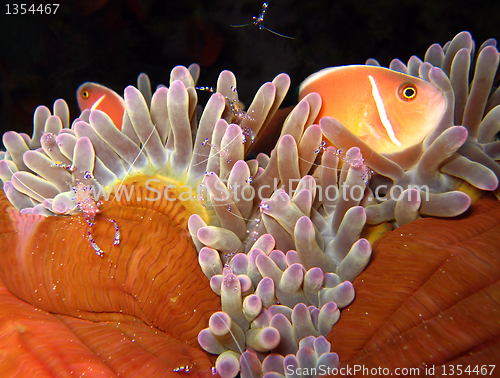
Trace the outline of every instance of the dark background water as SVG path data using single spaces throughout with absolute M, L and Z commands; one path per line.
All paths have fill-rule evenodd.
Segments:
M 237 74 L 239 98 L 248 105 L 259 86 L 283 71 L 292 77 L 291 91 L 284 103 L 288 105 L 296 102 L 298 84 L 310 74 L 324 67 L 349 64 L 363 64 L 367 58 L 374 57 L 386 66 L 395 57 L 406 61 L 414 53 L 422 58 L 428 46 L 436 41 L 443 44 L 463 29 L 470 31 L 478 45 L 489 37 L 500 38 L 500 1 L 476 1 L 469 4 L 436 0 L 405 1 L 399 0 L 314 0 L 270 0 L 264 23 L 266 27 L 295 39 L 283 38 L 252 25 L 236 29 L 230 25 L 249 23 L 261 10 L 262 0 L 87 0 L 75 1 L 61 0 L 57 13 L 49 15 L 28 12 L 24 15 L 6 15 L 8 3 L 13 12 L 12 2 L 2 2 L 0 20 L 0 131 L 13 130 L 31 132 L 33 111 L 40 103 L 50 107 L 55 99 L 64 98 L 70 105 L 72 119 L 79 114 L 74 91 L 83 81 L 96 81 L 121 93 L 128 84 L 135 84 L 137 75 L 143 71 L 149 75 L 154 88 L 159 83 L 168 83 L 170 70 L 176 65 L 197 62 L 202 66 L 199 86 L 215 86 L 219 72 L 226 68 Z M 29 4 L 48 4 L 38 0 Z M 202 102 L 209 96 L 200 94 Z

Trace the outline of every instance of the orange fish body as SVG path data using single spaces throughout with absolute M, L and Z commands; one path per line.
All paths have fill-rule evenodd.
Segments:
M 103 111 L 110 117 L 117 128 L 121 131 L 123 117 L 125 109 L 125 104 L 123 98 L 111 89 L 96 83 L 88 82 L 84 82 L 77 90 L 77 99 L 80 111 L 87 109 L 95 110 L 96 109 Z
M 438 124 L 443 116 L 446 106 L 446 101 L 443 93 L 432 84 L 418 78 L 381 67 L 360 65 L 325 68 L 309 77 L 300 85 L 299 100 L 312 91 L 320 94 L 322 98 L 322 106 L 316 121 L 326 116 L 334 118 L 341 122 L 346 128 L 365 142 L 376 152 L 390 154 L 403 151 L 412 146 L 420 144 L 424 139 Z

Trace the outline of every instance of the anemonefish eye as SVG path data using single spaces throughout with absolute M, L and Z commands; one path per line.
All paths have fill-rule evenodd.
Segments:
M 85 89 L 85 90 L 82 91 L 82 97 L 85 99 L 89 98 L 89 91 Z
M 415 85 L 411 83 L 404 83 L 399 87 L 398 91 L 398 95 L 401 100 L 406 101 L 410 101 L 414 99 L 417 95 L 417 89 Z

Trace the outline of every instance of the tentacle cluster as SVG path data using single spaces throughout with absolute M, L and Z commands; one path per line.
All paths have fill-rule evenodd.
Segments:
M 303 99 L 290 114 L 284 124 L 281 136 L 271 156 L 260 154 L 257 159 L 244 162 L 241 142 L 228 145 L 227 154 L 235 164 L 222 179 L 212 171 L 205 178 L 209 198 L 220 223 L 220 227 L 207 224 L 197 215 L 191 216 L 188 226 L 193 240 L 199 251 L 199 262 L 214 291 L 222 297 L 222 312 L 214 314 L 208 328 L 199 334 L 199 343 L 204 349 L 219 356 L 218 363 L 222 363 L 249 348 L 259 352 L 296 353 L 303 337 L 326 335 L 339 317 L 339 310 L 350 304 L 354 298 L 354 290 L 351 282 L 368 264 L 371 254 L 371 244 L 360 236 L 366 220 L 364 208 L 360 206 L 370 174 L 357 147 L 342 154 L 332 148 L 325 149 L 320 159 L 319 156 L 322 135 L 318 125 L 312 125 L 320 105 L 319 97 L 315 94 Z M 226 138 L 231 141 L 241 132 L 231 124 L 227 129 L 235 128 Z M 227 160 L 220 158 L 221 174 Z M 314 162 L 317 157 L 320 163 L 317 167 Z
M 474 63 L 473 59 L 475 54 L 475 43 L 469 32 L 460 32 L 453 40 L 448 42 L 442 47 L 438 44 L 431 45 L 425 55 L 423 63 L 417 56 L 411 57 L 407 66 L 395 59 L 391 64 L 392 69 L 405 71 L 414 77 L 422 74 L 425 79 L 425 71 L 429 70 L 429 65 L 441 68 L 449 78 L 449 83 L 445 83 L 445 89 L 451 105 L 448 109 L 448 113 L 438 129 L 442 131 L 455 125 L 463 125 L 467 131 L 467 138 L 458 151 L 460 155 L 478 164 L 471 164 L 472 168 L 481 165 L 486 167 L 493 171 L 498 180 L 500 170 L 496 161 L 500 160 L 498 139 L 500 112 L 500 92 L 495 85 L 495 78 L 499 63 L 499 55 L 496 39 L 489 39 L 480 46 Z M 446 168 L 445 173 L 459 175 L 472 174 L 472 169 L 465 170 L 462 164 L 466 159 L 461 159 Z M 483 171 L 476 171 L 474 176 L 467 180 L 473 184 L 478 182 Z M 436 137 L 437 132 L 433 135 L 429 136 L 427 144 L 431 143 Z M 495 192 L 498 198 L 500 192 L 498 187 Z M 473 80 L 468 82 L 471 75 Z
M 319 337 L 309 336 L 302 339 L 299 344 L 299 349 L 295 352 L 291 352 L 285 355 L 273 353 L 265 357 L 262 361 L 259 357 L 258 353 L 251 349 L 244 352 L 242 356 L 238 359 L 238 355 L 231 351 L 224 352 L 218 360 L 216 366 L 217 371 L 223 376 L 232 376 L 238 371 L 241 361 L 241 376 L 247 378 L 257 378 L 265 376 L 271 378 L 277 378 L 294 376 L 298 377 L 332 375 L 337 375 L 340 364 L 338 355 L 334 353 L 330 353 L 330 343 L 322 336 Z
M 158 174 L 184 180 L 191 184 L 200 182 L 208 168 L 219 169 L 219 158 L 224 154 L 224 150 L 214 151 L 211 147 L 219 144 L 227 126 L 224 117 L 227 106 L 226 96 L 218 92 L 212 96 L 200 117 L 196 115 L 197 95 L 194 85 L 200 68 L 193 64 L 189 69 L 180 66 L 173 69 L 169 88 L 162 86 L 151 96 L 149 80 L 143 73 L 139 76 L 138 85 L 142 92 L 131 86 L 125 89 L 126 110 L 121 131 L 116 128 L 109 117 L 101 111 L 84 111 L 69 128 L 69 110 L 64 100 L 56 100 L 53 114 L 43 105 L 35 110 L 33 137 L 11 131 L 4 134 L 3 141 L 7 150 L 0 164 L 0 176 L 9 199 L 18 210 L 29 209 L 46 215 L 55 214 L 69 214 L 78 210 L 75 201 L 71 202 L 72 190 L 76 182 L 91 175 L 94 180 L 86 183 L 104 187 L 121 181 L 130 176 L 141 174 L 149 175 Z M 283 73 L 277 77 L 274 83 L 267 83 L 259 90 L 251 107 L 253 115 L 251 124 L 246 125 L 256 135 L 279 106 L 289 86 L 289 77 Z M 224 70 L 219 81 L 220 92 L 236 93 L 229 88 L 235 85 L 234 75 Z M 61 201 L 63 206 L 53 206 Z

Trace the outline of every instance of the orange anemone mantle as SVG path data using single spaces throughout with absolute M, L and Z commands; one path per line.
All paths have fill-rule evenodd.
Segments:
M 10 205 L 0 190 L 0 285 L 0 377 L 40 377 L 81 376 L 131 377 L 140 372 L 141 376 L 154 377 L 190 376 L 194 374 L 210 374 L 213 361 L 197 344 L 197 336 L 200 330 L 207 327 L 210 314 L 220 310 L 220 299 L 211 289 L 197 262 L 197 253 L 187 233 L 187 220 L 191 214 L 180 201 L 137 202 L 137 187 L 130 204 L 123 200 L 110 202 L 100 207 L 104 210 L 96 216 L 96 224 L 92 229 L 93 238 L 106 255 L 99 257 L 91 246 L 87 234 L 87 223 L 82 215 L 47 217 L 21 214 Z M 121 229 L 121 243 L 113 247 L 115 233 L 113 224 L 105 219 L 113 219 Z
M 210 290 L 208 282 L 198 266 L 196 253 L 186 232 L 187 217 L 176 201 L 153 209 L 153 203 L 126 203 L 118 201 L 103 208 L 96 221 L 93 235 L 106 254 L 104 258 L 98 257 L 86 238 L 86 222 L 82 216 L 46 218 L 21 214 L 13 209 L 0 190 L 0 273 L 3 283 L 0 287 L 0 377 L 58 377 L 67 375 L 140 377 L 210 375 L 214 360 L 197 347 L 196 334 L 207 326 L 209 316 L 220 309 L 220 299 Z M 354 282 L 356 297 L 327 337 L 344 365 L 362 364 L 367 367 L 426 367 L 444 364 L 490 364 L 500 360 L 500 202 L 487 195 L 461 217 L 450 219 L 427 218 L 415 221 L 383 236 L 374 246 L 373 258 L 366 270 Z M 113 248 L 114 227 L 106 218 L 114 219 L 120 227 L 122 242 Z M 436 370 L 437 377 L 444 372 Z
M 500 257 L 500 202 L 491 194 L 482 199 L 461 216 L 449 219 L 427 218 L 417 220 L 386 234 L 375 243 L 371 263 L 353 283 L 356 291 L 356 299 L 347 309 L 343 310 L 341 317 L 328 336 L 334 350 L 345 365 L 372 368 L 385 367 L 395 374 L 397 368 L 420 368 L 420 376 L 442 376 L 459 375 L 456 367 L 461 366 L 464 376 L 466 367 L 470 365 L 470 372 L 477 366 L 488 366 L 485 376 L 500 377 Z M 497 364 L 490 376 L 491 364 Z M 429 372 L 434 365 L 434 375 Z M 453 374 L 450 365 L 454 365 L 455 369 Z M 470 377 L 482 374 L 470 373 Z

